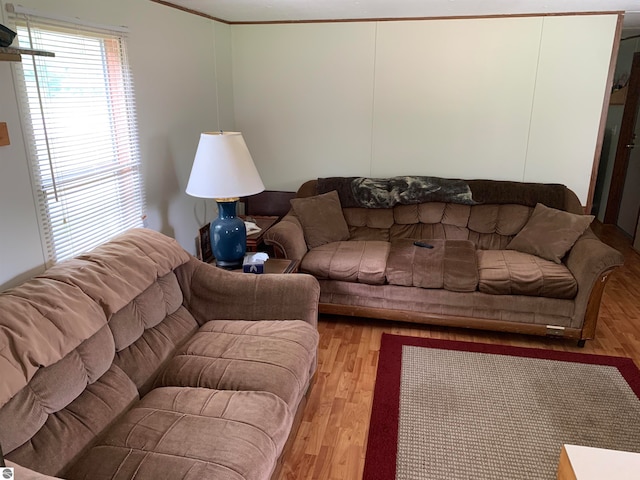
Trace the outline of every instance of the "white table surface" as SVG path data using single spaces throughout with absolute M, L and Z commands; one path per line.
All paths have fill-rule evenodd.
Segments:
M 574 472 L 578 480 L 640 480 L 640 453 L 636 453 L 572 445 L 564 445 L 568 457 Z

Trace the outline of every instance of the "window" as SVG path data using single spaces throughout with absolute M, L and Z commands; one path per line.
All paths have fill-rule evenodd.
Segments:
M 16 71 L 16 82 L 22 108 L 26 141 L 31 159 L 34 190 L 39 210 L 43 240 L 47 250 L 47 266 L 93 248 L 130 228 L 142 226 L 145 206 L 141 180 L 137 129 L 131 76 L 128 67 L 124 32 L 70 24 L 63 22 L 19 15 L 14 19 L 20 47 L 52 51 L 56 57 L 24 56 Z

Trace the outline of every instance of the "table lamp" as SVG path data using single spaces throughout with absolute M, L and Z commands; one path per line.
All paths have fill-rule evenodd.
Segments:
M 210 240 L 217 266 L 228 269 L 241 268 L 246 249 L 246 230 L 244 221 L 236 216 L 238 198 L 262 192 L 264 187 L 241 132 L 206 132 L 201 134 L 186 191 L 191 196 L 203 198 L 214 198 L 217 202 L 218 216 L 210 225 Z

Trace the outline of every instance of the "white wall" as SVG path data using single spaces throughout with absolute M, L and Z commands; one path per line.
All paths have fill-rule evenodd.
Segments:
M 360 175 L 363 171 L 368 172 L 371 158 L 371 133 L 373 102 L 375 47 L 375 23 L 310 24 L 260 25 L 233 26 L 233 80 L 236 126 L 243 134 L 267 189 L 294 190 L 305 180 L 321 176 Z
M 534 91 L 542 18 L 511 18 L 507 19 L 467 19 L 400 22 L 385 22 L 378 25 L 373 128 L 372 132 L 374 148 L 371 164 L 371 175 L 379 177 L 408 174 L 429 175 L 458 178 L 521 179 L 531 116 L 531 101 Z
M 0 61 L 0 121 L 7 123 L 11 145 L 0 147 L 0 285 L 11 281 L 17 283 L 43 270 L 44 258 L 41 246 L 38 222 L 31 186 L 16 99 L 12 89 L 13 79 L 9 63 Z
M 533 103 L 531 125 L 524 181 L 561 183 L 571 187 L 585 206 L 588 196 L 605 93 L 609 87 L 607 81 L 616 30 L 616 15 L 584 16 L 569 17 L 546 17 L 544 21 Z
M 485 178 L 565 183 L 586 203 L 617 20 L 617 15 L 575 16 L 286 25 L 233 26 L 233 73 L 237 128 L 243 131 L 267 188 L 295 190 L 302 181 L 322 176 L 341 175 L 384 176 L 410 174 L 428 174 L 450 177 Z
M 234 129 L 231 71 L 231 32 L 228 26 L 144 0 L 60 0 L 53 2 L 46 0 L 21 0 L 19 4 L 31 9 L 108 25 L 126 25 L 130 29 L 128 47 L 135 88 L 143 174 L 147 197 L 149 227 L 173 236 L 189 251 L 195 251 L 194 238 L 200 225 L 209 221 L 216 209 L 209 201 L 205 219 L 205 203 L 184 193 L 200 132 L 220 129 Z M 22 139 L 22 131 L 9 62 L 0 62 L 0 120 L 8 123 L 12 145 L 0 149 L 0 289 L 13 285 L 44 269 L 44 259 L 29 177 L 28 162 Z M 220 106 L 220 126 L 217 121 L 214 61 L 214 52 L 217 63 Z M 2 0 L 2 13 L 6 2 Z

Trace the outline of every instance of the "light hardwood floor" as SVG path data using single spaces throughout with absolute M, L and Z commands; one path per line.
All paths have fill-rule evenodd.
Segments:
M 595 225 L 594 230 L 603 240 L 625 254 L 625 265 L 613 274 L 605 290 L 595 339 L 586 342 L 585 348 L 578 348 L 575 341 L 440 327 L 331 316 L 321 316 L 318 327 L 320 332 L 319 361 L 317 380 L 311 392 L 298 433 L 289 450 L 284 453 L 280 479 L 356 480 L 362 478 L 369 422 L 382 332 L 413 336 L 511 345 L 630 357 L 640 368 L 640 255 L 631 248 L 631 243 L 615 227 Z

